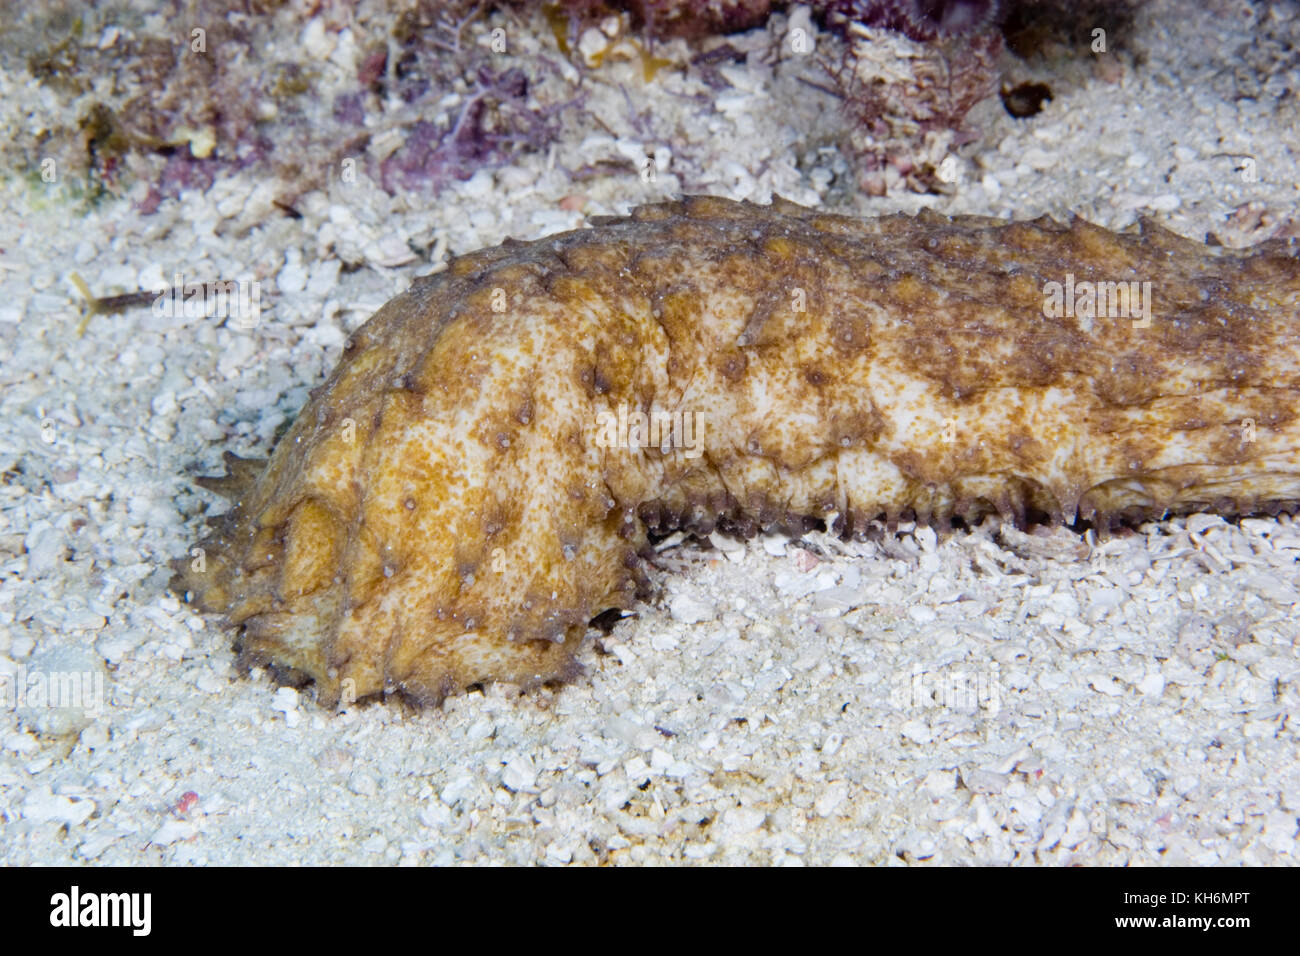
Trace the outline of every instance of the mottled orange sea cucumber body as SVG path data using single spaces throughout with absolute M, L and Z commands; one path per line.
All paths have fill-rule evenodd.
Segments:
M 1277 242 L 1242 252 L 1205 247 L 1147 223 L 1121 234 L 1085 223 L 898 216 L 859 221 L 780 202 L 767 206 L 696 197 L 642 208 L 587 229 L 464 255 L 389 303 L 353 335 L 338 366 L 264 464 L 231 458 L 231 475 L 204 483 L 236 501 L 201 544 L 203 560 L 181 559 L 174 587 L 239 628 L 243 657 L 313 681 L 322 702 L 394 692 L 431 702 L 479 681 L 533 683 L 572 677 L 576 647 L 594 614 L 631 605 L 646 583 L 642 557 L 650 531 L 727 529 L 739 534 L 821 520 L 847 535 L 904 518 L 939 523 L 997 513 L 1013 520 L 1094 520 L 1210 509 L 1239 513 L 1293 508 L 1300 496 L 1300 260 L 1295 245 Z

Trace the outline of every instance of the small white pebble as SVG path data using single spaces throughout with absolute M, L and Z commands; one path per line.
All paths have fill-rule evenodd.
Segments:
M 1137 684 L 1137 688 L 1143 695 L 1151 697 L 1158 697 L 1163 693 L 1165 686 L 1165 677 L 1158 671 L 1154 671 L 1145 675 Z
M 307 271 L 301 263 L 301 255 L 298 250 L 291 248 L 286 255 L 286 263 L 277 274 L 277 290 L 282 293 L 298 293 L 303 291 L 307 282 Z
M 681 623 L 692 624 L 713 620 L 716 616 L 717 610 L 713 604 L 701 600 L 689 594 L 679 593 L 672 598 L 669 604 L 669 610 L 673 619 Z
M 54 794 L 49 786 L 40 786 L 28 793 L 22 805 L 22 815 L 24 819 L 38 822 L 51 821 L 60 822 L 70 827 L 82 824 L 95 812 L 96 806 L 95 801 L 85 798 L 74 798 Z
M 949 770 L 936 770 L 928 773 L 920 785 L 922 789 L 936 796 L 953 791 L 956 786 L 956 772 Z
M 828 817 L 836 813 L 848 797 L 848 783 L 844 781 L 837 781 L 830 784 L 817 798 L 814 804 L 814 809 L 818 816 Z
M 938 616 L 936 611 L 932 608 L 922 605 L 912 605 L 907 610 L 907 614 L 913 621 L 919 625 L 924 625 L 934 622 Z
M 376 778 L 366 770 L 356 770 L 348 777 L 348 790 L 360 796 L 372 797 L 378 792 L 378 784 Z
M 525 756 L 514 756 L 506 765 L 502 773 L 502 782 L 505 787 L 514 792 L 535 790 L 536 784 L 536 770 L 531 760 Z
M 178 819 L 168 819 L 149 837 L 149 842 L 156 845 L 166 846 L 176 842 L 188 839 L 196 834 L 196 829 L 192 823 Z

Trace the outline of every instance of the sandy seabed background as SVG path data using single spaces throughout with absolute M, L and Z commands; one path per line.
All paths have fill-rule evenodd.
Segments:
M 1116 229 L 1145 214 L 1184 235 L 1239 245 L 1287 232 L 1300 204 L 1300 13 L 1294 5 L 1162 1 L 1141 7 L 1121 55 L 1050 76 L 1054 97 L 1036 117 L 1012 119 L 994 96 L 971 115 L 980 137 L 959 149 L 946 194 L 864 196 L 835 142 L 840 101 L 808 84 L 811 62 L 768 54 L 787 19 L 729 40 L 749 56 L 722 68 L 725 90 L 706 84 L 680 39 L 656 51 L 673 64 L 646 82 L 640 62 L 611 59 L 585 76 L 586 108 L 601 124 L 569 127 L 550 149 L 450 184 L 434 199 L 390 195 L 364 176 L 298 195 L 293 219 L 272 205 L 279 186 L 256 174 L 226 176 L 141 212 L 142 193 L 85 206 L 53 199 L 25 174 L 4 177 L 0 211 L 0 672 L 14 683 L 54 673 L 90 672 L 103 706 L 55 709 L 32 700 L 0 709 L 0 862 L 30 863 L 797 863 L 1294 864 L 1299 813 L 1300 525 L 1290 517 L 1227 522 L 1209 514 L 1151 524 L 1100 543 L 1065 529 L 1029 534 L 989 527 L 942 537 L 923 529 L 864 544 L 823 536 L 662 543 L 661 597 L 583 646 L 584 676 L 560 689 L 527 694 L 496 685 L 420 713 L 392 703 L 328 712 L 261 673 L 238 677 L 229 635 L 167 592 L 168 560 L 186 554 L 215 498 L 194 488 L 190 475 L 219 472 L 222 450 L 261 456 L 336 360 L 345 337 L 385 301 L 452 253 L 582 226 L 587 218 L 689 191 L 767 202 L 773 194 L 862 216 L 920 208 L 1021 218 L 1074 213 Z M 83 320 L 73 272 L 100 295 L 158 287 L 180 272 L 191 278 L 257 278 L 264 289 L 261 320 L 249 330 L 206 317 L 158 318 L 148 306 Z M 0 73 L 0 121 L 10 133 L 45 121 L 59 103 L 22 71 Z M 301 52 L 348 64 L 347 38 L 307 26 Z M 631 171 L 574 181 L 573 169 L 623 166 L 654 156 L 652 181 Z M 520 45 L 555 43 L 541 19 Z

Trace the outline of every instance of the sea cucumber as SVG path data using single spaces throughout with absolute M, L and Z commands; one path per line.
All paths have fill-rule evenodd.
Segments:
M 769 206 L 698 197 L 637 208 L 629 217 L 595 219 L 591 228 L 466 254 L 385 305 L 347 341 L 343 357 L 264 464 L 227 456 L 231 474 L 199 481 L 236 502 L 188 557 L 177 560 L 173 588 L 238 628 L 241 659 L 314 686 L 322 704 L 398 692 L 421 704 L 493 679 L 531 685 L 575 676 L 575 652 L 593 615 L 631 606 L 647 585 L 647 536 L 675 529 L 740 533 L 825 524 L 847 536 L 903 520 L 944 524 L 996 513 L 1011 521 L 1097 522 L 1208 509 L 1229 513 L 1294 511 L 1300 487 L 1300 250 L 1279 239 L 1243 252 L 1205 246 L 1145 221 L 1120 234 L 1091 224 L 918 215 L 857 220 L 778 201 Z

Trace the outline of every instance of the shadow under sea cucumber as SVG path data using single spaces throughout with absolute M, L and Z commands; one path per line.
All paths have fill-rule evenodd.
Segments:
M 313 681 L 322 704 L 394 692 L 429 703 L 481 681 L 543 682 L 575 676 L 574 654 L 592 616 L 629 605 L 645 590 L 647 535 L 675 529 L 740 533 L 824 521 L 845 536 L 903 519 L 940 525 L 996 513 L 1009 520 L 1094 521 L 1205 510 L 1274 513 L 1300 503 L 1300 249 L 1279 240 L 1244 251 L 1209 248 L 1146 222 L 1119 234 L 1079 220 L 1018 222 L 928 214 L 858 220 L 775 201 L 770 207 L 695 196 L 593 221 L 591 228 L 466 254 L 388 303 L 351 337 L 341 360 L 264 464 L 228 456 L 230 475 L 199 481 L 235 502 L 200 543 L 200 558 L 177 560 L 173 588 L 240 631 L 241 659 Z

